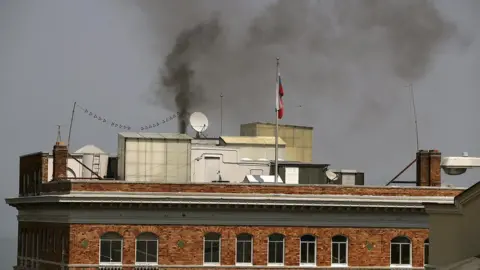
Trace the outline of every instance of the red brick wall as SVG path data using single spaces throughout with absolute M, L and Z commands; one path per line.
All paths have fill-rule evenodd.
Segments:
M 142 232 L 152 232 L 159 236 L 159 265 L 203 265 L 203 235 L 207 232 L 219 232 L 222 236 L 221 251 L 222 255 L 221 260 L 223 265 L 235 265 L 235 238 L 237 234 L 245 232 L 254 235 L 254 265 L 267 265 L 267 236 L 274 232 L 286 235 L 285 246 L 286 252 L 285 265 L 290 266 L 299 265 L 299 238 L 305 234 L 311 234 L 317 236 L 317 265 L 322 266 L 329 266 L 331 253 L 331 237 L 337 234 L 341 234 L 349 237 L 349 266 L 390 266 L 390 239 L 400 235 L 408 236 L 412 241 L 413 250 L 412 254 L 413 266 L 423 267 L 423 242 L 428 236 L 428 229 L 372 229 L 350 228 L 266 227 L 234 227 L 224 226 L 220 227 L 208 226 L 151 226 L 129 225 L 71 225 L 70 263 L 97 264 L 99 260 L 99 239 L 102 234 L 108 232 L 117 232 L 124 237 L 123 264 L 133 264 L 135 259 L 135 237 Z M 176 245 L 180 239 L 186 244 L 181 248 Z M 83 240 L 88 240 L 88 245 L 85 249 L 82 245 Z M 374 247 L 369 251 L 366 245 L 368 242 Z
M 42 182 L 48 182 L 48 154 L 39 152 L 40 153 L 36 153 L 20 157 L 19 174 L 19 195 L 21 196 L 38 194 L 40 191 Z
M 457 196 L 462 190 L 458 189 L 436 188 L 431 187 L 421 188 L 387 187 L 377 187 L 357 186 L 353 187 L 330 185 L 309 186 L 305 185 L 294 186 L 286 186 L 235 184 L 173 184 L 151 183 L 119 183 L 119 181 L 105 181 L 93 180 L 95 181 L 71 182 L 52 182 L 44 184 L 42 190 L 51 192 L 56 191 L 67 191 L 71 190 L 75 191 L 134 192 L 183 192 L 220 193 L 246 193 L 269 194 L 275 193 L 288 194 L 311 194 L 366 195 L 403 196 Z

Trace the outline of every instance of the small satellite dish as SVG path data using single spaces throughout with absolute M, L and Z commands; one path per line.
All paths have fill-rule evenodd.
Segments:
M 325 172 L 325 174 L 328 179 L 328 180 L 332 182 L 337 180 L 339 176 L 335 173 L 332 171 L 327 169 Z
M 197 132 L 200 133 L 202 133 L 207 130 L 209 122 L 208 123 L 208 119 L 203 113 L 199 112 L 195 112 L 191 114 L 189 119 L 191 127 Z

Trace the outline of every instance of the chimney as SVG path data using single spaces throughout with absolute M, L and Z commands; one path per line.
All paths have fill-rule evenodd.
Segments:
M 68 153 L 68 149 L 66 145 L 62 142 L 57 141 L 53 148 L 53 175 L 52 180 L 58 180 L 65 179 L 67 176 L 67 169 Z
M 441 186 L 441 153 L 437 150 L 419 150 L 417 153 L 417 159 L 416 163 L 417 165 L 416 186 L 433 186 L 437 187 Z

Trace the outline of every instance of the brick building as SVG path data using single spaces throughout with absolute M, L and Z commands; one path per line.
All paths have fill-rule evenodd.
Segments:
M 69 178 L 69 149 L 62 143 L 57 141 L 52 153 L 36 153 L 20 157 L 19 195 L 6 200 L 8 204 L 18 209 L 18 254 L 17 269 L 198 269 L 299 269 L 315 267 L 367 268 L 372 267 L 388 269 L 394 267 L 422 269 L 428 257 L 428 219 L 422 203 L 449 203 L 463 190 L 442 187 L 440 177 L 440 153 L 435 151 L 421 151 L 417 158 L 417 187 L 379 187 L 331 184 L 289 184 L 286 178 L 279 184 L 207 182 L 197 183 L 190 181 L 174 183 L 119 179 L 107 179 L 102 175 L 97 179 Z M 129 165 L 118 159 L 118 168 Z M 94 174 L 98 173 L 79 161 Z M 199 161 L 189 153 L 189 159 Z

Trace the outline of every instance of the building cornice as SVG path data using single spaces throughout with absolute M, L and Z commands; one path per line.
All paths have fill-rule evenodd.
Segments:
M 347 195 L 297 195 L 275 194 L 252 194 L 218 193 L 151 193 L 147 192 L 139 193 L 113 192 L 72 192 L 65 194 L 52 194 L 36 196 L 11 198 L 5 200 L 7 203 L 13 206 L 48 203 L 70 203 L 105 204 L 157 204 L 172 205 L 176 204 L 183 205 L 228 205 L 232 206 L 245 205 L 258 205 L 287 207 L 337 207 L 370 208 L 397 208 L 420 209 L 424 208 L 424 203 L 428 203 L 450 205 L 454 203 L 454 197 L 441 197 L 419 196 L 412 197 L 406 196 L 369 196 Z

